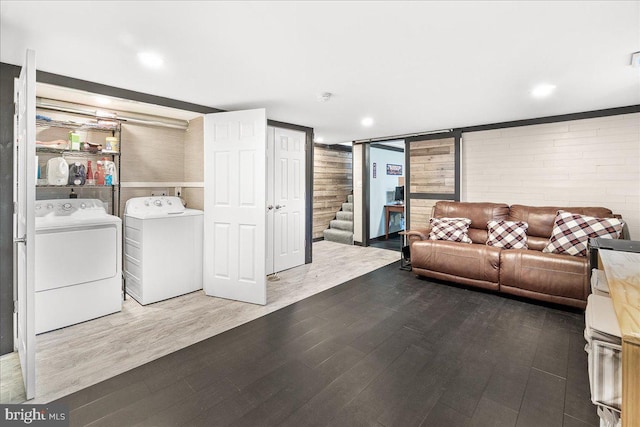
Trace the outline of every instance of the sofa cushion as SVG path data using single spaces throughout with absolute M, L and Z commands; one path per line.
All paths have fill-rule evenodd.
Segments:
M 541 252 L 573 255 L 586 257 L 588 238 L 599 237 L 618 239 L 622 232 L 623 223 L 619 219 L 613 218 L 599 218 L 567 212 L 560 210 L 557 214 L 551 236 L 548 244 Z
M 462 217 L 471 219 L 471 224 L 469 228 L 468 235 L 474 243 L 485 245 L 487 238 L 487 222 L 493 219 L 506 219 L 509 214 L 509 208 L 508 204 L 498 203 L 455 202 L 451 201 L 438 201 L 434 207 L 433 216 L 438 218 L 449 217 Z
M 472 242 L 467 233 L 471 220 L 467 218 L 430 218 L 430 225 L 431 227 L 429 235 L 429 240 L 445 240 L 454 242 L 471 243 Z
M 526 232 L 529 225 L 525 222 L 518 221 L 492 220 L 487 223 L 488 232 L 487 245 L 506 249 L 527 249 L 527 236 Z
M 586 301 L 589 290 L 588 269 L 588 261 L 586 257 L 574 257 L 529 250 L 515 249 L 517 250 L 501 250 L 500 255 L 500 291 L 517 294 L 519 289 L 529 292 L 526 296 L 537 298 L 554 302 L 570 303 L 557 299 L 545 299 L 544 295 L 554 296 L 582 302 Z
M 499 260 L 501 249 L 484 245 L 472 244 L 461 244 L 457 242 L 426 240 L 414 242 L 411 247 L 411 259 L 412 267 L 470 279 L 476 280 L 481 282 L 498 284 L 499 280 Z

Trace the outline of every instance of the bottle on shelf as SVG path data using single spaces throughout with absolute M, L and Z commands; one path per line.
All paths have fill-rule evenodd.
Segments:
M 78 198 L 78 194 L 74 192 L 74 190 L 72 187 L 70 195 L 69 196 L 70 199 L 74 199 Z
M 116 170 L 115 163 L 107 157 L 103 157 L 102 162 L 104 174 L 105 185 L 117 185 L 117 175 Z
M 97 163 L 97 169 L 95 173 L 94 178 L 96 182 L 96 185 L 104 185 L 105 183 L 105 177 L 103 165 L 102 161 L 98 160 Z
M 80 135 L 73 131 L 69 131 L 69 140 L 70 150 L 75 151 L 79 151 L 80 149 Z
M 111 137 L 106 137 L 105 144 L 105 148 L 104 146 L 103 152 L 110 152 L 117 153 L 119 149 L 118 144 L 118 138 L 117 138 L 113 136 Z
M 86 177 L 87 175 L 87 180 L 86 184 L 89 185 L 95 185 L 95 179 L 94 174 L 92 169 L 91 160 L 88 160 L 87 163 L 87 170 Z

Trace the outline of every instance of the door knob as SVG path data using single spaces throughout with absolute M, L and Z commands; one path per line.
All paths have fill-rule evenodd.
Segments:
M 286 205 L 276 205 L 275 208 L 276 210 L 286 207 Z
M 267 207 L 267 211 L 268 209 L 269 211 L 275 208 L 274 207 L 273 205 L 268 205 Z

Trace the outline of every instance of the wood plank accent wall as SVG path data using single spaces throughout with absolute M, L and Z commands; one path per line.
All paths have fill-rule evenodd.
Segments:
M 410 156 L 410 193 L 430 193 L 451 194 L 455 194 L 455 151 L 454 138 L 447 138 L 445 139 L 440 139 L 420 141 L 413 141 L 409 144 Z
M 410 208 L 411 222 L 410 227 L 417 230 L 427 228 L 429 224 L 429 220 L 432 216 L 433 208 L 438 200 L 430 199 L 419 199 L 411 198 L 410 201 Z
M 340 210 L 343 203 L 347 202 L 347 196 L 353 192 L 352 173 L 352 153 L 327 147 L 316 146 L 314 148 L 314 174 L 313 227 L 313 239 L 323 237 L 323 231 L 328 228 L 331 220 L 335 219 L 336 212 Z

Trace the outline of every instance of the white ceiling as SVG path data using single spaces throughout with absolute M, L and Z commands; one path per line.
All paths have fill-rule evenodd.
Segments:
M 640 69 L 629 66 L 631 52 L 640 51 L 640 1 L 601 1 L 403 2 L 397 1 L 307 2 L 72 1 L 0 1 L 0 61 L 20 65 L 27 47 L 36 50 L 38 70 L 228 110 L 266 107 L 270 119 L 314 127 L 316 134 L 333 143 L 640 104 Z M 139 64 L 136 54 L 146 49 L 163 55 L 165 67 L 152 71 Z M 534 99 L 529 93 L 536 83 L 556 84 L 556 93 L 546 99 Z M 317 96 L 326 91 L 335 94 L 329 102 L 319 103 Z M 375 119 L 372 127 L 363 128 L 359 121 L 367 115 Z

